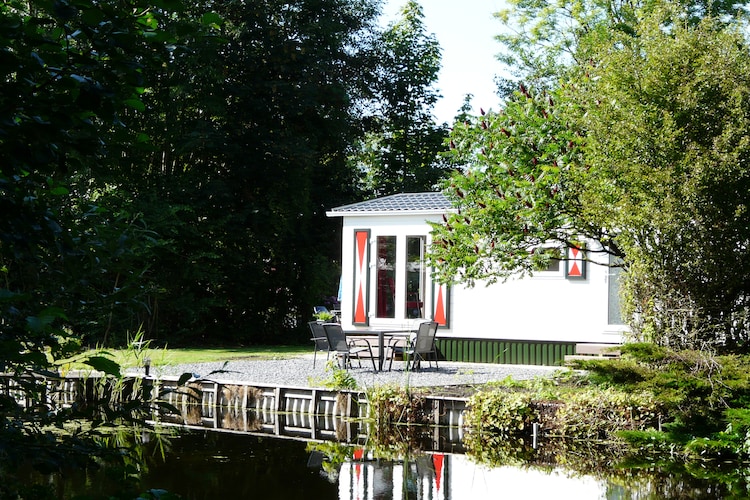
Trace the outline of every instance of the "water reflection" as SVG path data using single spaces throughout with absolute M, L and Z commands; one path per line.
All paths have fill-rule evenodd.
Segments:
M 348 462 L 343 465 L 339 478 L 339 500 L 410 500 L 475 499 L 505 496 L 529 498 L 606 498 L 607 484 L 590 477 L 574 478 L 553 470 L 526 469 L 515 467 L 486 468 L 478 465 L 462 455 L 434 454 L 419 456 L 400 462 Z
M 728 475 L 705 476 L 692 473 L 671 461 L 666 467 L 622 467 L 620 457 L 606 454 L 591 443 L 569 443 L 543 439 L 538 447 L 529 447 L 530 440 L 519 443 L 475 440 L 467 452 L 460 408 L 439 407 L 444 424 L 435 426 L 394 426 L 384 431 L 373 427 L 362 410 L 366 407 L 355 395 L 307 394 L 303 391 L 286 392 L 259 390 L 246 405 L 182 405 L 182 415 L 159 417 L 162 422 L 169 421 L 184 428 L 209 427 L 211 462 L 222 456 L 221 470 L 216 470 L 212 485 L 228 480 L 245 491 L 244 481 L 250 476 L 253 483 L 270 484 L 266 498 L 302 498 L 291 485 L 302 480 L 309 491 L 322 487 L 318 494 L 306 498 L 337 498 L 341 500 L 399 499 L 420 500 L 447 499 L 472 499 L 501 497 L 642 500 L 678 498 L 749 498 L 745 475 L 734 468 Z M 254 471 L 258 465 L 245 464 L 245 455 L 236 456 L 221 450 L 220 443 L 227 439 L 235 443 L 249 439 L 259 439 L 257 446 L 266 447 L 265 451 L 252 455 L 267 472 L 260 476 L 238 471 L 231 475 L 238 460 L 242 471 Z M 270 456 L 277 457 L 285 467 L 275 470 L 271 468 Z M 273 411 L 280 406 L 293 410 L 284 412 Z M 184 443 L 196 437 L 185 436 L 178 439 Z M 243 444 L 245 454 L 255 445 Z M 178 480 L 173 487 L 183 487 Z
M 399 428 L 388 428 L 383 436 L 380 428 L 373 428 L 372 419 L 368 418 L 368 403 L 364 394 L 356 391 L 345 392 L 311 389 L 270 387 L 248 387 L 223 385 L 214 397 L 205 397 L 211 393 L 204 388 L 197 398 L 191 398 L 175 391 L 169 401 L 179 413 L 161 412 L 155 413 L 151 422 L 166 425 L 174 425 L 184 428 L 207 428 L 221 432 L 237 432 L 353 444 L 374 440 L 380 444 L 394 441 L 402 445 L 402 451 L 411 450 L 463 452 L 463 431 L 462 420 L 466 402 L 443 399 L 432 403 L 438 424 L 431 427 L 423 426 L 403 427 L 406 431 L 403 436 Z M 232 399 L 234 394 L 242 394 L 238 399 Z
M 476 463 L 466 455 L 451 453 L 417 453 L 398 459 L 381 459 L 368 447 L 239 434 L 192 432 L 176 438 L 165 461 L 153 461 L 144 477 L 143 487 L 162 488 L 186 498 L 231 498 L 369 500 L 477 500 L 487 498 L 639 500 L 747 498 L 747 490 L 731 488 L 715 479 L 708 479 L 658 468 L 604 477 L 591 474 L 574 474 L 561 467 L 517 466 L 488 467 Z
M 558 467 L 531 466 L 527 465 L 491 467 L 478 464 L 466 455 L 434 453 L 411 456 L 401 460 L 379 460 L 364 449 L 358 449 L 341 466 L 336 478 L 339 500 L 475 500 L 488 498 L 562 499 L 652 500 L 673 499 L 707 499 L 748 498 L 747 483 L 725 484 L 716 477 L 709 478 L 692 475 L 685 470 L 663 469 L 655 466 L 647 470 L 615 471 L 609 475 L 580 474 Z
M 490 467 L 476 463 L 470 456 L 457 453 L 433 452 L 410 452 L 403 456 L 382 458 L 376 447 L 275 436 L 206 430 L 182 431 L 168 440 L 152 439 L 130 440 L 137 449 L 139 474 L 108 469 L 72 470 L 56 477 L 29 474 L 28 478 L 53 489 L 58 494 L 44 498 L 132 499 L 149 490 L 164 490 L 181 499 L 243 498 L 319 500 L 477 500 L 487 498 L 647 500 L 676 499 L 715 499 L 748 498 L 747 484 L 740 471 L 734 469 L 722 477 L 714 470 L 689 471 L 682 468 L 652 467 L 646 470 L 637 468 L 613 470 L 608 474 L 579 474 L 559 466 L 523 465 Z
M 376 500 L 419 500 L 503 498 L 607 499 L 620 500 L 750 498 L 747 478 L 750 472 L 746 466 L 732 463 L 724 472 L 719 468 L 689 470 L 673 461 L 660 465 L 623 466 L 622 456 L 610 455 L 589 443 L 568 443 L 543 438 L 539 446 L 529 447 L 527 441 L 492 440 L 486 435 L 465 440 L 461 407 L 441 401 L 432 406 L 438 426 L 401 425 L 375 426 L 366 416 L 367 406 L 357 393 L 343 394 L 317 390 L 215 385 L 211 393 L 205 385 L 191 397 L 182 397 L 175 390 L 168 401 L 178 410 L 177 414 L 154 411 L 153 424 L 172 426 L 180 433 L 166 440 L 150 438 L 140 432 L 132 439 L 121 436 L 112 445 L 132 451 L 131 468 L 114 481 L 113 470 L 70 471 L 57 477 L 41 477 L 30 471 L 28 480 L 54 486 L 59 498 L 131 498 L 151 489 L 166 490 L 183 499 L 226 498 Z

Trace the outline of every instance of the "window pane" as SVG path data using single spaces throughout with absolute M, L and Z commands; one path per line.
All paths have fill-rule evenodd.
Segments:
M 559 272 L 560 270 L 560 260 L 556 258 L 551 258 L 548 262 L 548 263 L 547 267 L 542 271 L 549 272 Z
M 620 279 L 622 271 L 622 267 L 620 267 L 623 261 L 610 255 L 610 263 L 608 285 L 608 324 L 613 325 L 618 325 L 623 324 L 620 299 Z
M 395 318 L 395 288 L 396 236 L 378 236 L 377 242 L 377 316 L 381 318 Z
M 424 293 L 426 273 L 426 267 L 424 263 L 425 236 L 411 236 L 406 238 L 407 246 L 406 271 L 406 307 L 405 309 L 407 318 L 424 318 Z

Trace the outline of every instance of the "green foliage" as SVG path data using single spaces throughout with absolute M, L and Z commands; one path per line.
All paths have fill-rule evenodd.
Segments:
M 523 88 L 509 98 L 502 112 L 490 112 L 455 125 L 451 135 L 451 154 L 455 163 L 467 166 L 464 172 L 453 175 L 444 185 L 445 192 L 456 208 L 456 212 L 447 216 L 443 223 L 433 225 L 434 243 L 431 248 L 430 259 L 441 281 L 472 283 L 480 279 L 491 281 L 526 274 L 545 267 L 551 258 L 561 258 L 560 250 L 566 247 L 581 245 L 579 238 L 603 234 L 597 226 L 583 226 L 576 218 L 579 201 L 577 197 L 581 138 L 567 126 L 566 105 L 558 93 L 530 90 Z M 571 224 L 576 226 L 576 234 L 570 231 Z
M 150 72 L 147 110 L 142 131 L 149 139 L 148 149 L 127 154 L 127 173 L 132 178 L 137 206 L 170 244 L 157 250 L 151 259 L 150 275 L 160 287 L 148 302 L 153 306 L 144 327 L 150 337 L 168 338 L 171 344 L 278 342 L 280 338 L 298 340 L 290 334 L 302 326 L 312 305 L 337 288 L 340 271 L 337 267 L 340 244 L 332 237 L 337 223 L 325 217 L 325 208 L 355 200 L 356 172 L 346 161 L 349 149 L 363 129 L 355 110 L 367 97 L 366 89 L 375 64 L 369 40 L 374 31 L 375 3 L 368 0 L 342 2 L 337 0 L 284 2 L 273 0 L 248 4 L 238 2 L 192 3 L 167 28 L 178 43 L 163 47 L 171 55 L 168 63 Z
M 431 443 L 433 436 L 431 424 L 434 424 L 431 412 L 426 408 L 424 395 L 409 388 L 387 385 L 382 385 L 367 389 L 369 431 L 368 438 L 368 446 L 372 448 L 373 454 L 377 457 L 390 460 L 402 460 L 411 454 L 424 448 L 426 443 Z
M 308 345 L 274 346 L 259 345 L 250 347 L 234 348 L 205 348 L 201 349 L 191 348 L 180 349 L 166 348 L 161 349 L 151 348 L 144 348 L 140 352 L 130 347 L 123 349 L 109 349 L 108 352 L 112 352 L 119 364 L 126 367 L 135 367 L 142 366 L 142 360 L 147 357 L 151 359 L 152 366 L 191 364 L 196 363 L 235 360 L 242 359 L 246 360 L 281 359 L 298 356 L 309 352 Z
M 357 389 L 358 385 L 356 380 L 347 369 L 340 367 L 337 360 L 333 359 L 328 361 L 326 365 L 326 373 L 329 374 L 327 378 L 323 380 L 310 380 L 311 385 L 316 385 L 335 390 L 340 390 L 345 389 L 352 390 Z
M 124 333 L 141 327 L 148 338 L 184 344 L 188 341 L 239 342 L 274 340 L 302 325 L 310 305 L 337 288 L 339 244 L 329 236 L 337 224 L 325 218 L 325 208 L 355 200 L 356 173 L 347 162 L 348 147 L 363 131 L 353 109 L 365 100 L 375 61 L 368 38 L 375 30 L 376 3 L 368 1 L 266 2 L 245 7 L 235 2 L 181 4 L 175 1 L 159 9 L 140 1 L 125 5 L 76 2 L 62 11 L 49 2 L 13 1 L 2 6 L 3 75 L 0 103 L 0 151 L 7 160 L 0 169 L 0 279 L 0 289 L 16 297 L 6 323 L 39 315 L 35 303 L 56 306 L 67 313 L 66 326 L 86 343 L 122 346 L 128 341 Z
M 621 346 L 620 349 L 625 358 L 631 358 L 635 361 L 640 363 L 647 364 L 655 363 L 664 361 L 669 356 L 671 351 L 664 347 L 653 343 L 645 342 L 638 343 L 627 343 Z
M 529 442 L 521 438 L 513 438 L 503 437 L 497 434 L 486 434 L 474 432 L 469 432 L 464 437 L 464 444 L 466 448 L 466 454 L 476 461 L 491 467 L 514 466 L 523 466 L 533 461 L 536 451 L 531 447 Z
M 370 195 L 381 196 L 404 192 L 431 191 L 440 179 L 446 175 L 448 165 L 439 154 L 443 151 L 447 132 L 445 125 L 435 125 L 432 109 L 439 96 L 434 87 L 440 67 L 440 48 L 434 36 L 425 31 L 423 8 L 416 1 L 410 0 L 403 6 L 398 20 L 390 24 L 379 36 L 375 46 L 380 60 L 369 89 L 375 94 L 375 101 L 366 117 L 368 131 L 352 156 L 351 163 L 363 173 L 363 190 Z
M 579 70 L 586 73 L 573 97 L 583 104 L 577 123 L 587 135 L 586 160 L 592 167 L 587 192 L 592 207 L 609 226 L 619 228 L 617 243 L 625 255 L 628 266 L 624 281 L 626 310 L 635 337 L 676 348 L 701 348 L 711 344 L 728 351 L 742 344 L 747 331 L 748 289 L 743 270 L 747 263 L 739 249 L 748 238 L 744 198 L 735 193 L 747 189 L 750 173 L 743 166 L 750 151 L 744 138 L 750 124 L 744 111 L 750 99 L 750 58 L 745 38 L 738 28 L 727 28 L 711 17 L 696 23 L 673 21 L 683 13 L 674 8 L 659 10 L 641 19 L 633 35 L 613 33 L 606 43 L 600 43 L 590 52 L 597 64 Z M 612 50 L 611 45 L 621 46 L 622 50 Z
M 668 433 L 656 429 L 634 430 L 622 430 L 617 432 L 617 436 L 627 442 L 633 450 L 637 450 L 638 456 L 664 456 L 673 453 L 678 449 L 678 445 L 674 442 L 673 437 Z
M 725 413 L 726 408 L 745 409 L 750 401 L 750 386 L 748 361 L 745 357 L 731 356 L 715 356 L 701 351 L 672 351 L 659 348 L 653 351 L 660 354 L 651 357 L 647 356 L 636 364 L 627 358 L 632 347 L 625 345 L 623 351 L 625 359 L 615 360 L 611 363 L 592 363 L 587 366 L 593 381 L 610 386 L 638 391 L 647 391 L 656 394 L 672 419 L 679 423 L 675 432 L 687 426 L 693 434 L 705 435 L 721 430 L 726 426 Z M 618 375 L 624 371 L 628 373 L 637 372 L 639 377 L 622 378 Z M 647 350 L 633 349 L 639 355 Z
M 336 442 L 308 442 L 306 446 L 306 451 L 314 453 L 321 453 L 325 458 L 322 464 L 323 470 L 331 482 L 337 482 L 339 473 L 341 467 L 345 461 L 352 458 L 354 450 L 352 446 L 347 445 Z
M 0 152 L 5 160 L 0 172 L 0 292 L 5 326 L 22 329 L 49 306 L 65 312 L 54 321 L 90 345 L 124 346 L 127 332 L 142 328 L 146 338 L 173 344 L 295 341 L 311 305 L 338 287 L 340 245 L 334 235 L 338 223 L 325 217 L 325 208 L 361 198 L 358 179 L 364 174 L 348 161 L 352 148 L 375 119 L 361 110 L 380 110 L 379 127 L 395 133 L 406 126 L 406 143 L 415 146 L 407 161 L 419 167 L 407 175 L 422 190 L 435 183 L 433 161 L 445 135 L 423 113 L 437 99 L 433 91 L 385 96 L 385 92 L 435 80 L 439 54 L 434 39 L 423 34 L 418 6 L 411 6 L 404 21 L 384 35 L 375 24 L 379 5 L 373 0 L 269 0 L 249 5 L 238 2 L 169 2 L 159 9 L 139 0 L 128 4 L 75 2 L 61 10 L 55 3 L 19 0 L 2 4 L 1 65 L 6 78 L 0 84 Z
M 690 442 L 686 447 L 689 453 L 695 453 L 702 456 L 713 451 L 710 456 L 714 458 L 729 458 L 746 461 L 750 458 L 750 408 L 744 408 L 728 408 L 724 413 L 724 419 L 727 423 L 726 429 L 713 435 L 711 439 L 702 440 L 697 439 Z
M 652 368 L 637 361 L 626 358 L 615 363 L 607 365 L 596 359 L 588 360 L 583 359 L 574 361 L 572 364 L 575 368 L 589 370 L 589 378 L 590 382 L 596 385 L 604 387 L 635 385 L 654 376 Z
M 351 201 L 354 173 L 346 163 L 347 148 L 361 128 L 353 117 L 353 103 L 362 97 L 369 62 L 362 52 L 376 12 L 373 2 L 316 1 L 241 3 L 127 2 L 60 2 L 14 0 L 0 5 L 0 157 L 0 316 L 2 369 L 12 374 L 32 403 L 23 409 L 4 396 L 0 421 L 0 433 L 6 446 L 1 468 L 13 463 L 28 450 L 45 449 L 34 457 L 41 467 L 58 467 L 68 456 L 62 451 L 79 449 L 95 458 L 97 449 L 83 434 L 59 439 L 40 430 L 86 416 L 101 425 L 142 417 L 138 400 L 116 405 L 116 396 L 129 388 L 106 385 L 97 403 L 50 413 L 43 396 L 47 384 L 37 374 L 52 376 L 72 363 L 82 363 L 108 374 L 108 383 L 120 369 L 107 355 L 76 354 L 85 344 L 126 345 L 129 332 L 139 329 L 148 341 L 166 334 L 181 341 L 188 337 L 243 341 L 292 331 L 323 293 L 336 288 L 338 243 L 328 237 L 336 223 L 326 220 L 323 209 L 331 203 Z
M 324 322 L 329 322 L 335 319 L 335 315 L 332 313 L 328 311 L 322 311 L 314 314 L 316 320 Z
M 424 397 L 406 388 L 388 385 L 382 385 L 368 389 L 367 393 L 370 415 L 375 421 L 378 428 L 386 428 L 396 424 L 413 424 L 428 423 L 430 418 L 427 414 L 424 407 Z
M 23 321 L 53 307 L 66 313 L 55 317 L 54 327 L 65 325 L 78 336 L 87 337 L 92 333 L 106 338 L 108 327 L 130 325 L 140 307 L 148 284 L 137 281 L 144 268 L 140 258 L 154 236 L 144 229 L 138 214 L 123 212 L 108 202 L 118 161 L 118 154 L 132 138 L 130 129 L 122 125 L 130 105 L 138 100 L 144 84 L 141 68 L 155 59 L 148 47 L 158 34 L 157 17 L 143 1 L 132 3 L 133 12 L 120 10 L 112 4 L 101 5 L 79 2 L 62 9 L 50 2 L 21 1 L 2 4 L 2 46 L 8 48 L 0 62 L 5 79 L 0 83 L 1 153 L 6 160 L 0 168 L 0 208 L 4 215 L 0 228 L 0 266 L 3 270 L 0 290 L 16 300 L 4 302 L 3 326 L 20 336 Z
M 0 5 L 0 43 L 3 47 L 0 68 L 0 156 L 4 159 L 0 167 L 0 253 L 0 355 L 3 371 L 11 375 L 4 383 L 14 385 L 27 401 L 24 407 L 6 393 L 0 407 L 0 439 L 4 444 L 0 468 L 10 483 L 20 463 L 45 472 L 88 466 L 109 453 L 93 439 L 102 428 L 143 417 L 141 401 L 117 402 L 119 366 L 103 353 L 75 357 L 85 341 L 93 336 L 106 337 L 109 327 L 127 325 L 141 308 L 146 285 L 138 279 L 144 268 L 140 258 L 154 237 L 143 227 L 141 218 L 107 202 L 113 188 L 120 154 L 133 137 L 123 120 L 138 105 L 144 82 L 142 68 L 158 59 L 150 49 L 158 34 L 159 15 L 169 15 L 169 8 L 151 11 L 151 3 L 136 1 L 125 7 L 116 3 L 13 1 Z M 95 400 L 52 410 L 48 398 L 58 379 L 58 367 L 73 359 L 105 374 Z M 121 451 L 109 457 L 122 460 Z M 88 418 L 89 427 L 79 424 Z
M 710 438 L 701 437 L 693 439 L 685 445 L 684 452 L 688 459 L 695 460 L 719 460 L 726 461 L 747 458 L 747 438 L 745 435 L 744 439 L 738 440 L 736 436 L 724 434 L 720 434 Z
M 464 421 L 467 427 L 475 429 L 475 432 L 487 433 L 498 435 L 500 439 L 518 438 L 529 434 L 530 425 L 537 417 L 531 406 L 532 398 L 530 394 L 526 393 L 499 391 L 479 392 L 471 397 L 468 403 L 469 410 Z
M 750 368 L 747 358 L 733 355 L 717 356 L 702 351 L 674 351 L 658 346 L 626 345 L 622 347 L 623 359 L 584 363 L 590 374 L 589 380 L 597 387 L 626 391 L 631 394 L 650 394 L 661 417 L 663 432 L 641 434 L 629 432 L 617 433 L 635 448 L 640 447 L 642 454 L 657 453 L 679 454 L 690 460 L 710 460 L 727 458 L 745 460 L 748 456 L 748 409 L 750 405 Z
M 509 461 L 526 460 L 531 456 L 524 446 L 528 444 L 531 422 L 539 423 L 546 439 L 565 438 L 566 444 L 559 444 L 561 454 L 568 450 L 575 454 L 576 442 L 602 441 L 612 443 L 615 459 L 654 460 L 678 457 L 687 460 L 747 460 L 750 456 L 750 368 L 748 358 L 733 355 L 717 356 L 698 351 L 673 351 L 660 346 L 626 345 L 622 346 L 623 358 L 582 362 L 578 368 L 586 368 L 585 374 L 569 372 L 545 381 L 500 381 L 472 397 L 465 420 L 473 454 L 489 460 Z M 481 448 L 487 443 L 494 443 L 498 451 Z
M 546 435 L 576 439 L 599 440 L 614 440 L 619 431 L 651 429 L 657 427 L 663 411 L 660 401 L 652 394 L 644 391 L 638 392 L 594 387 L 552 391 L 539 387 L 535 390 L 510 390 L 501 388 L 477 393 L 469 400 L 469 410 L 465 418 L 466 427 L 476 433 L 496 436 L 500 439 L 528 439 L 531 433 L 531 423 L 540 423 Z
M 614 439 L 618 432 L 624 430 L 644 430 L 656 428 L 662 415 L 657 398 L 652 394 L 646 392 L 618 391 L 612 389 L 579 390 L 569 394 L 555 416 L 554 432 L 570 438 L 579 439 L 605 440 Z
M 695 24 L 705 17 L 734 20 L 746 17 L 747 13 L 741 4 L 725 0 L 708 2 L 704 0 L 688 0 L 645 2 L 623 2 L 613 3 L 600 0 L 563 0 L 553 4 L 527 0 L 510 0 L 505 8 L 494 15 L 504 27 L 495 38 L 503 45 L 499 58 L 513 76 L 522 81 L 540 81 L 552 86 L 571 64 L 579 64 L 586 60 L 586 50 L 592 42 L 606 37 L 609 32 L 635 35 L 639 17 L 670 4 L 684 9 L 682 16 L 687 22 Z
M 718 13 L 736 12 L 736 5 L 670 2 L 619 4 L 574 1 L 553 5 L 517 0 L 504 18 L 530 30 L 500 37 L 520 63 L 527 83 L 506 97 L 504 110 L 456 123 L 451 134 L 452 160 L 465 168 L 442 185 L 457 211 L 434 227 L 435 239 L 430 258 L 441 281 L 471 284 L 533 273 L 569 247 L 586 247 L 586 258 L 600 264 L 622 266 L 621 284 L 624 313 L 634 338 L 676 348 L 738 350 L 747 342 L 750 292 L 746 246 L 750 237 L 745 195 L 750 184 L 747 104 L 750 100 L 750 51 L 743 32 L 743 18 L 715 17 Z

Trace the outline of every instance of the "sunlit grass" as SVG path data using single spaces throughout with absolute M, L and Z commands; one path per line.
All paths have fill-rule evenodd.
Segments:
M 158 349 L 145 348 L 141 349 L 134 348 L 122 349 L 104 349 L 111 354 L 114 360 L 124 368 L 142 366 L 144 358 L 149 358 L 151 366 L 161 366 L 200 363 L 205 362 L 216 362 L 248 359 L 253 360 L 276 359 L 283 359 L 295 357 L 312 352 L 307 346 L 260 346 L 241 348 L 184 348 L 174 349 L 170 348 Z

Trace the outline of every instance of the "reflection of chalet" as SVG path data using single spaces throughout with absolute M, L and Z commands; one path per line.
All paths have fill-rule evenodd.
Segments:
M 619 343 L 624 327 L 620 324 L 616 269 L 586 261 L 582 252 L 568 249 L 568 261 L 554 261 L 549 268 L 530 277 L 487 286 L 479 284 L 474 288 L 442 286 L 434 282 L 424 260 L 426 250 L 431 241 L 429 221 L 439 222 L 451 206 L 441 193 L 410 193 L 394 195 L 335 208 L 328 212 L 328 217 L 341 217 L 343 222 L 342 255 L 342 323 L 346 330 L 403 328 L 414 324 L 424 318 L 432 318 L 440 323 L 438 347 L 447 360 L 535 364 L 558 364 L 564 354 L 573 354 L 575 343 Z
M 611 488 L 609 482 L 591 475 L 573 474 L 561 469 L 520 466 L 489 467 L 478 465 L 476 459 L 458 454 L 432 454 L 407 457 L 400 461 L 374 460 L 360 448 L 356 448 L 352 459 L 347 460 L 342 464 L 338 477 L 339 487 L 338 500 L 408 499 L 427 500 L 456 500 L 509 497 L 516 498 L 607 498 Z M 499 493 L 508 491 L 509 495 Z

